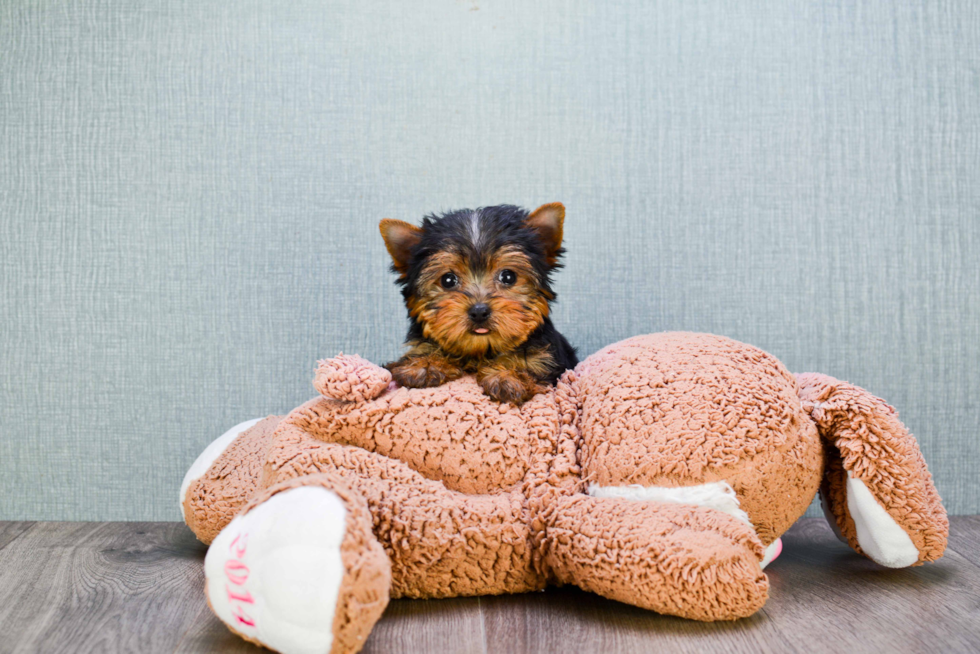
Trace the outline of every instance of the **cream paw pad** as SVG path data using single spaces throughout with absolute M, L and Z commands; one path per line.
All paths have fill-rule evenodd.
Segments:
M 205 559 L 206 592 L 211 609 L 230 629 L 251 641 L 278 651 L 302 654 L 323 654 L 360 648 L 388 601 L 391 570 L 384 552 L 371 534 L 369 513 L 362 500 L 323 474 L 309 478 L 304 485 L 286 482 L 265 490 L 226 526 L 213 541 Z

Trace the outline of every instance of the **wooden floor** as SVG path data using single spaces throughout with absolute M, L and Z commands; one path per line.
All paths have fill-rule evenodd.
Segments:
M 732 623 L 701 623 L 665 617 L 565 587 L 527 595 L 425 601 L 394 600 L 373 632 L 365 652 L 507 653 L 536 652 L 616 653 L 667 652 L 980 652 L 980 516 L 953 518 L 949 550 L 941 561 L 921 567 L 896 571 L 880 568 L 839 543 L 821 519 L 802 520 L 784 538 L 784 554 L 768 568 L 772 593 L 764 609 L 751 618 Z M 0 652 L 260 652 L 228 632 L 207 608 L 202 593 L 204 548 L 181 523 L 58 523 L 0 522 Z

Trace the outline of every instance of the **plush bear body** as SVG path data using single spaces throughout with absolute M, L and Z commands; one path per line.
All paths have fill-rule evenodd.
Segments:
M 823 484 L 825 508 L 842 538 L 880 563 L 896 567 L 932 560 L 943 554 L 947 530 L 945 515 L 917 446 L 888 405 L 860 389 L 822 375 L 793 376 L 770 354 L 726 338 L 703 334 L 671 333 L 635 337 L 606 347 L 564 374 L 555 387 L 518 407 L 489 400 L 471 377 L 435 388 L 408 389 L 395 386 L 386 370 L 357 357 L 341 356 L 321 362 L 314 385 L 321 394 L 283 417 L 271 417 L 233 430 L 206 451 L 185 478 L 181 500 L 186 522 L 204 542 L 213 542 L 206 566 L 209 599 L 216 613 L 242 636 L 282 651 L 354 651 L 360 647 L 390 597 L 435 597 L 522 592 L 568 582 L 605 596 L 661 612 L 702 620 L 733 619 L 753 614 L 766 601 L 768 582 L 762 568 L 778 551 L 778 537 L 802 515 Z M 309 524 L 324 532 L 311 537 Z

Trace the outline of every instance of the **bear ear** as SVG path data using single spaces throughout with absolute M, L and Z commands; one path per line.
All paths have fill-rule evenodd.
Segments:
M 525 224 L 537 233 L 544 247 L 546 258 L 549 266 L 554 266 L 563 251 L 561 247 L 563 238 L 563 223 L 565 215 L 565 208 L 561 203 L 555 202 L 540 206 L 528 215 Z
M 346 355 L 342 353 L 333 358 L 319 361 L 313 385 L 319 393 L 325 397 L 335 400 L 347 402 L 366 402 L 381 396 L 387 389 L 392 380 L 390 372 L 386 369 L 356 355 Z
M 404 275 L 408 269 L 412 250 L 421 240 L 422 229 L 403 221 L 385 218 L 381 221 L 379 227 L 387 249 L 393 261 L 393 265 L 396 271 Z

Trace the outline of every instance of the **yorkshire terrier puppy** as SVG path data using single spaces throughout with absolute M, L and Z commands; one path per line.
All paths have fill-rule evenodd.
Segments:
M 474 372 L 486 395 L 496 400 L 519 405 L 556 382 L 561 373 L 577 364 L 576 351 L 553 325 L 549 317 L 550 304 L 556 297 L 551 287 L 551 274 L 561 266 L 564 206 L 553 202 L 530 212 L 515 206 L 504 205 L 424 217 L 421 228 L 393 219 L 381 220 L 380 228 L 411 319 L 406 342 L 409 350 L 401 359 L 386 365 L 399 385 L 412 388 L 433 387 Z

